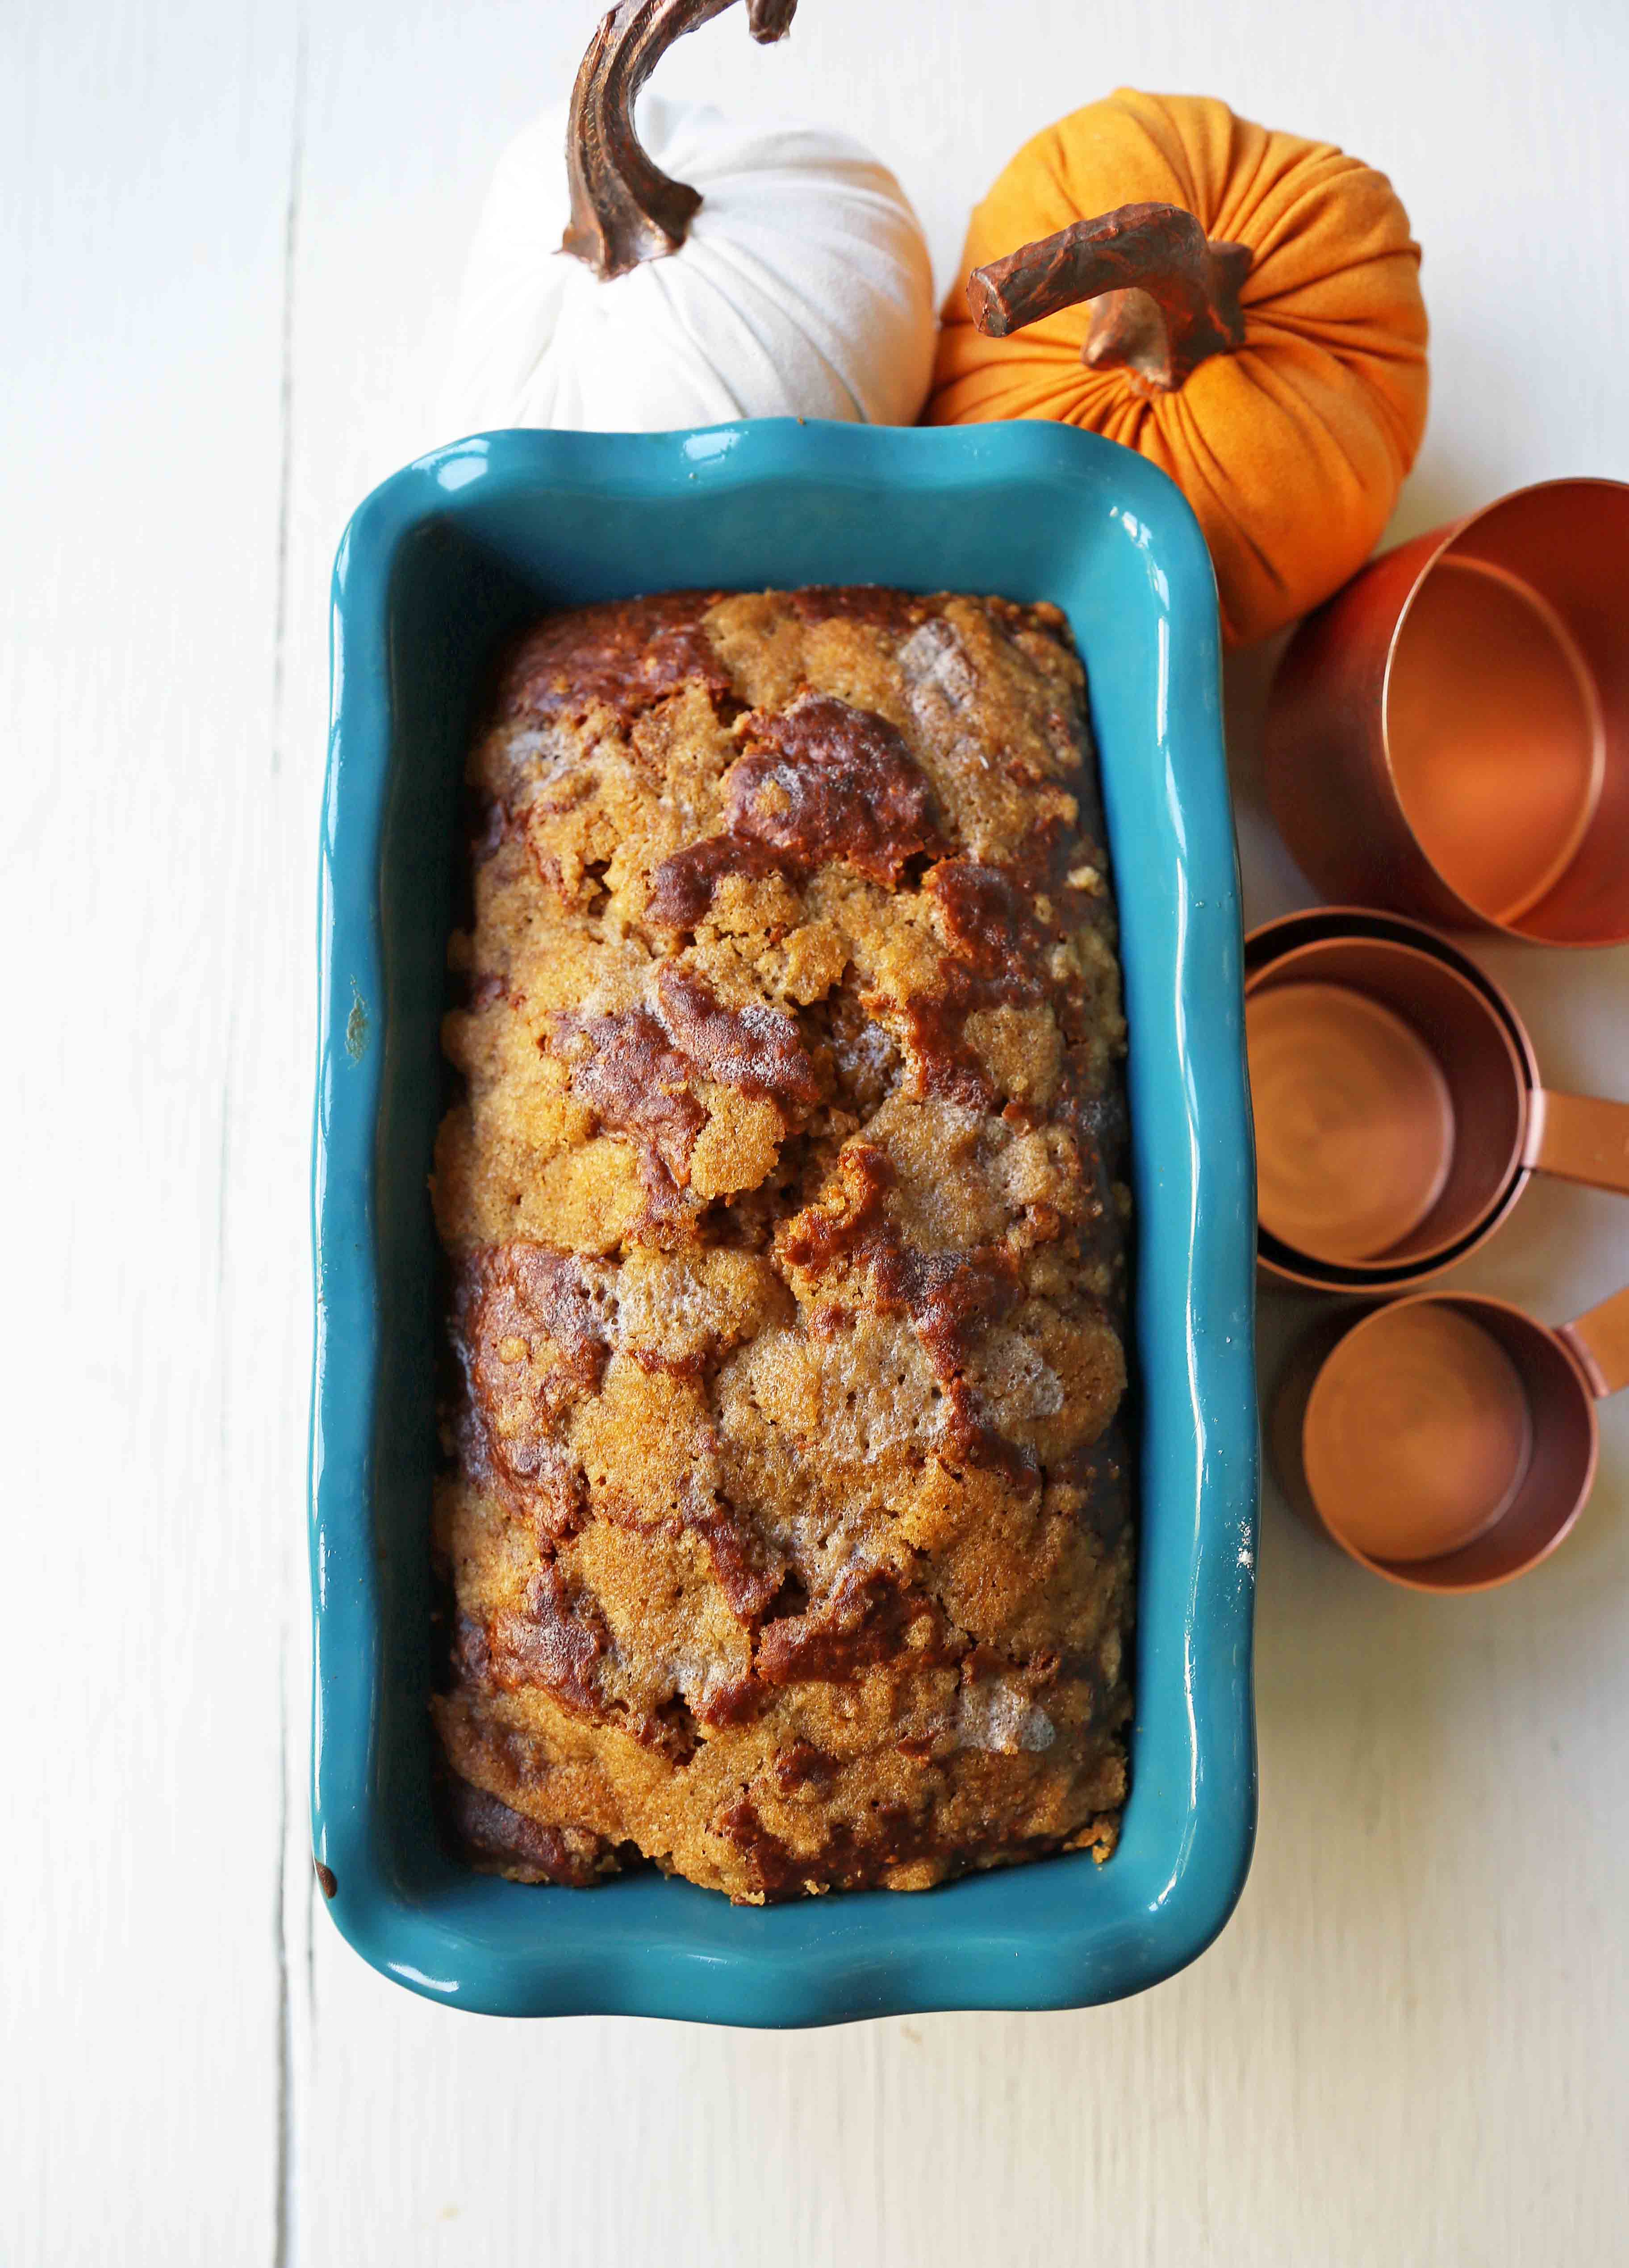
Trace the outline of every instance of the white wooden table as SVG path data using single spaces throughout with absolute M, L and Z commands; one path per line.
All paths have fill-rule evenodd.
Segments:
M 7 958 L 6 1638 L 0 1655 L 6 1859 L 0 1869 L 0 2260 L 9 2268 L 501 2264 L 1097 2263 L 1165 2268 L 1620 2262 L 1629 2240 L 1629 1407 L 1608 1410 L 1603 1469 L 1588 1519 L 1555 1562 L 1507 1594 L 1436 1604 L 1385 1590 L 1265 1506 L 1258 1623 L 1263 1824 L 1238 1917 L 1197 1968 L 1141 2000 L 1091 2014 L 892 2021 L 787 2038 L 612 2021 L 508 2026 L 434 2009 L 369 1973 L 314 1909 L 308 1852 L 303 1502 L 309 1335 L 306 1203 L 316 820 L 326 720 L 327 577 L 346 514 L 376 481 L 426 443 L 459 261 L 497 145 L 567 84 L 595 8 L 576 0 L 9 0 L 0 13 L 0 907 Z M 1077 0 L 808 0 L 784 49 L 756 50 L 733 13 L 674 54 L 664 86 L 844 122 L 897 166 L 949 272 L 970 200 L 1034 127 L 1121 82 L 1220 92 L 1248 114 L 1339 140 L 1392 173 L 1423 241 L 1435 338 L 1433 427 L 1398 522 L 1407 534 L 1535 476 L 1629 472 L 1629 15 L 1619 0 L 1237 0 L 1086 7 Z M 1465 1278 L 1560 1318 L 1629 1278 L 1629 1206 L 1542 1184 Z M 1629 957 L 1507 951 L 1486 956 L 1530 1014 L 1556 1082 L 1629 1094 Z M 1261 816 L 1254 762 L 1264 664 L 1244 659 L 1229 688 L 1251 917 L 1306 897 Z M 1261 1334 L 1270 1366 L 1291 1312 L 1271 1302 Z

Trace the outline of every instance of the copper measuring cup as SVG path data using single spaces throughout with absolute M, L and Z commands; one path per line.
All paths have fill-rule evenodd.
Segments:
M 1589 1495 L 1599 1450 L 1596 1402 L 1629 1385 L 1629 1289 L 1553 1330 L 1502 1300 L 1464 1294 L 1416 1295 L 1376 1307 L 1346 1328 L 1316 1334 L 1292 1357 L 1276 1397 L 1268 1431 L 1270 1454 L 1292 1507 L 1361 1565 L 1404 1587 L 1435 1592 L 1484 1590 L 1512 1580 L 1548 1556 L 1569 1531 Z
M 1293 916 L 1251 932 L 1245 946 L 1245 1018 L 1257 1143 L 1260 1266 L 1279 1279 L 1325 1290 L 1406 1289 L 1465 1256 L 1499 1226 L 1536 1170 L 1629 1195 L 1629 1104 L 1574 1096 L 1544 1087 L 1531 1042 L 1507 994 L 1447 938 L 1404 918 L 1335 907 Z
M 1629 939 L 1629 485 L 1604 479 L 1553 481 L 1520 491 L 1382 556 L 1303 623 L 1284 657 L 1271 692 L 1266 733 L 1266 784 L 1273 817 L 1297 861 L 1325 896 L 1413 912 L 1457 928 L 1486 924 L 1535 941 L 1586 946 Z

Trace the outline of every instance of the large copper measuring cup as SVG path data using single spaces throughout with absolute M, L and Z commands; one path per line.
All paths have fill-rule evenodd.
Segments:
M 1355 1559 L 1395 1584 L 1434 1592 L 1483 1590 L 1512 1580 L 1548 1556 L 1569 1532 L 1589 1497 L 1599 1448 L 1596 1402 L 1629 1385 L 1629 1289 L 1556 1330 L 1502 1301 L 1472 1295 L 1415 1295 L 1376 1308 L 1335 1335 L 1317 1333 L 1293 1356 L 1277 1395 L 1267 1433 L 1275 1468 L 1293 1507 Z
M 1629 485 L 1603 479 L 1552 481 L 1516 493 L 1378 558 L 1300 628 L 1272 688 L 1266 735 L 1267 790 L 1275 821 L 1299 863 L 1324 895 L 1418 914 L 1455 928 L 1486 924 L 1537 942 L 1595 946 L 1629 939 Z
M 1508 995 L 1444 936 L 1398 917 L 1335 907 L 1293 916 L 1251 932 L 1245 946 L 1245 1019 L 1257 1140 L 1260 1265 L 1280 1279 L 1326 1290 L 1405 1290 L 1464 1256 L 1500 1226 L 1536 1171 L 1629 1195 L 1629 1103 L 1573 1096 L 1544 1086 L 1531 1042 Z

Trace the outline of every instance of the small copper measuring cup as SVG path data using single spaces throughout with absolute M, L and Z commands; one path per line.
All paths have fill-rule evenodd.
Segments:
M 1629 1385 L 1629 1289 L 1555 1329 L 1499 1300 L 1465 1294 L 1417 1294 L 1372 1309 L 1354 1323 L 1315 1334 L 1293 1355 L 1276 1396 L 1267 1433 L 1275 1469 L 1294 1509 L 1360 1563 L 1399 1586 L 1435 1592 L 1483 1590 L 1510 1580 L 1550 1555 L 1571 1528 L 1589 1496 L 1599 1450 L 1596 1402 Z
M 1535 1171 L 1629 1195 L 1629 1103 L 1577 1097 L 1544 1086 L 1531 1042 L 1508 996 L 1446 937 L 1401 917 L 1335 907 L 1293 916 L 1252 932 L 1245 943 L 1245 1014 L 1258 1158 L 1258 1260 L 1268 1275 L 1317 1289 L 1406 1289 L 1464 1257 L 1500 1226 Z
M 1275 820 L 1300 865 L 1324 895 L 1419 914 L 1456 928 L 1486 924 L 1535 941 L 1588 946 L 1629 939 L 1629 485 L 1604 479 L 1553 481 L 1517 492 L 1380 557 L 1305 622 L 1289 646 L 1272 688 L 1266 733 L 1266 789 Z

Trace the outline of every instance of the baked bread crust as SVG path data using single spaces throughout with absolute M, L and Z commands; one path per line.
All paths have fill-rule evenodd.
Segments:
M 1082 668 L 1055 608 L 864 588 L 752 594 L 672 593 L 554 615 L 517 644 L 472 757 L 473 920 L 451 953 L 466 1001 L 446 1016 L 444 1044 L 466 1087 L 439 1130 L 433 1198 L 449 1264 L 451 1373 L 434 1538 L 451 1591 L 443 1688 L 434 1697 L 453 1829 L 472 1861 L 522 1880 L 586 1884 L 642 1858 L 745 1902 L 878 1883 L 904 1889 L 1068 1846 L 1111 1850 L 1125 1793 L 1132 1549 L 1127 1466 L 1114 1418 L 1125 1388 L 1124 1021 Z

